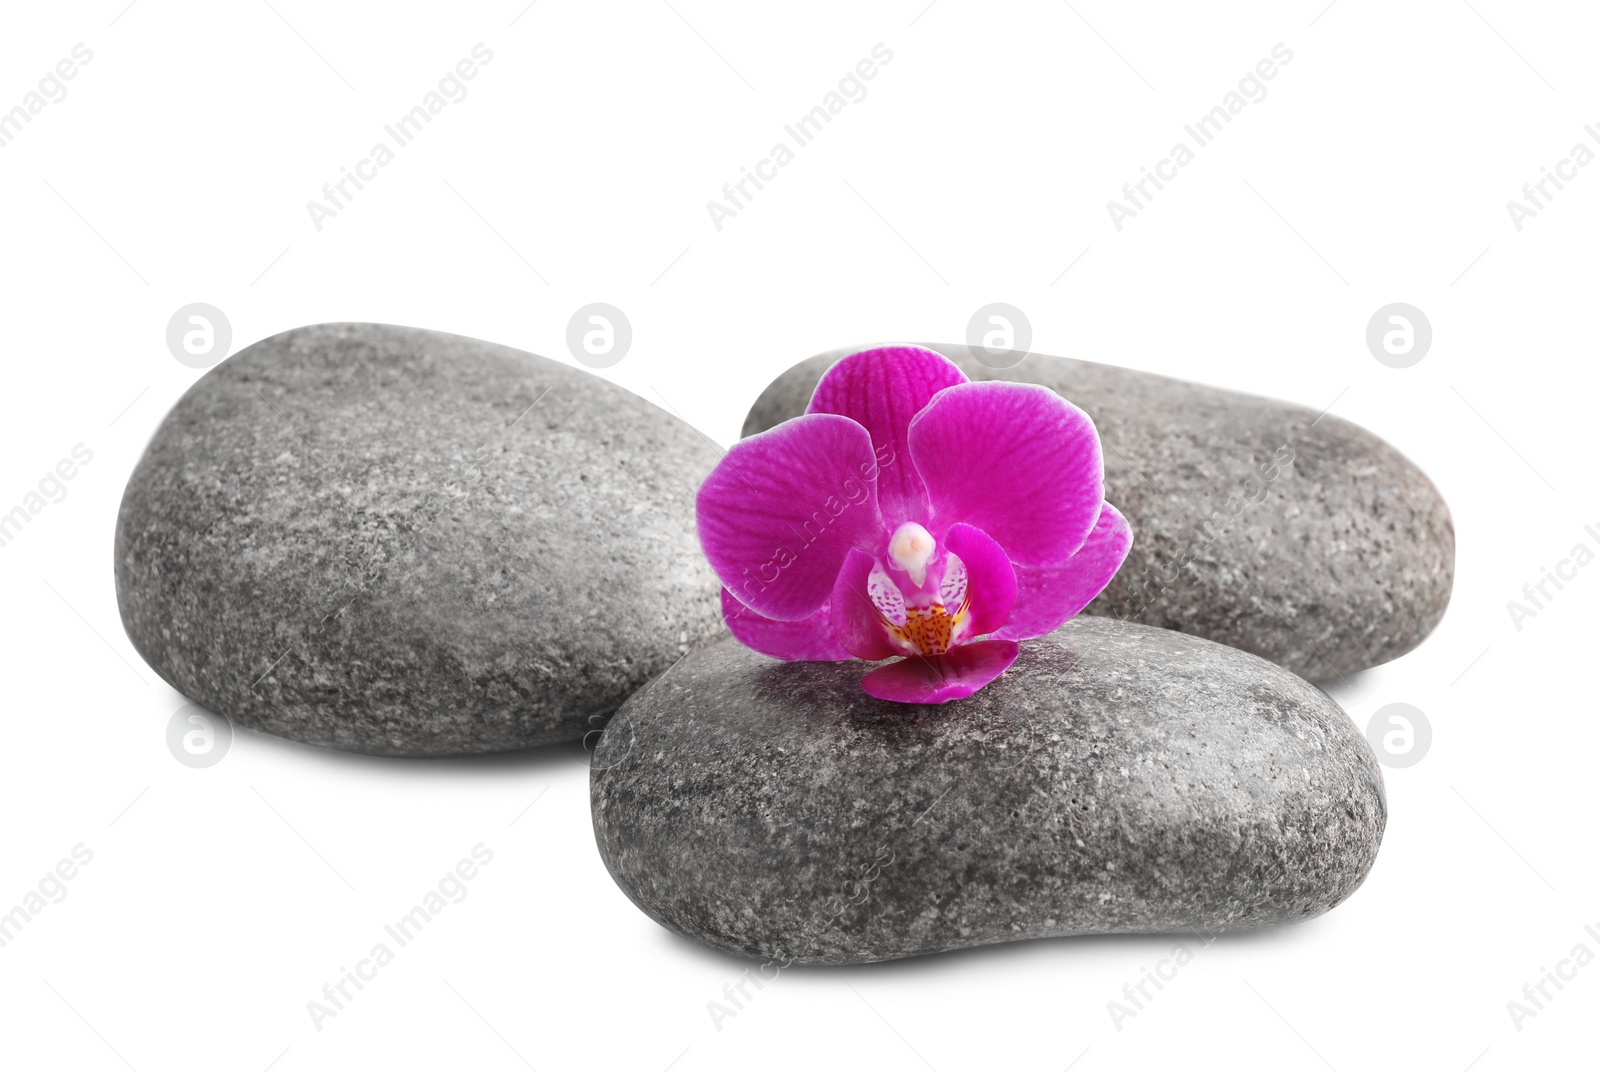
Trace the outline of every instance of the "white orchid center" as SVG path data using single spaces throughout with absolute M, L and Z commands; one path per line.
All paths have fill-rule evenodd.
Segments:
M 897 528 L 890 539 L 889 556 L 901 568 L 907 571 L 916 588 L 922 587 L 926 579 L 927 567 L 935 552 L 935 542 L 930 532 L 920 524 L 906 521 Z

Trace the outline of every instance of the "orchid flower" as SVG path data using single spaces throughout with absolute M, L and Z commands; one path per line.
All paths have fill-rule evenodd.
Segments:
M 735 638 L 756 651 L 783 660 L 897 659 L 867 673 L 861 687 L 875 698 L 909 703 L 941 703 L 971 695 L 1003 673 L 1018 656 L 1018 641 L 1050 633 L 1084 608 L 1112 579 L 1132 544 L 1129 524 L 1104 498 L 1102 448 L 1090 417 L 1046 387 L 1008 382 L 972 382 L 948 359 L 923 347 L 895 346 L 856 353 L 834 364 L 819 382 L 805 414 L 735 444 L 706 479 L 697 495 L 698 532 L 707 558 L 722 583 L 723 616 Z

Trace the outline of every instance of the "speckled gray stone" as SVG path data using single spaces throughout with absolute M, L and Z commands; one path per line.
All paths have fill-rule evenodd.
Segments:
M 1129 519 L 1136 536 L 1120 574 L 1086 612 L 1187 632 L 1258 654 L 1312 680 L 1335 679 L 1396 658 L 1418 646 L 1442 618 L 1451 594 L 1455 536 L 1448 507 L 1426 475 L 1388 443 L 1352 423 L 1296 405 L 1102 364 L 1032 354 L 1006 372 L 986 367 L 964 346 L 925 344 L 954 360 L 970 378 L 1043 383 L 1078 405 L 1094 419 L 1104 442 L 1107 497 Z M 784 373 L 756 400 L 743 429 L 748 436 L 803 412 L 817 381 L 833 361 L 864 346 L 812 357 Z
M 1087 934 L 1224 930 L 1298 922 L 1328 911 L 1359 887 L 1377 854 L 1387 816 L 1381 774 L 1367 743 L 1338 706 L 1317 688 L 1255 656 L 1191 636 L 1102 618 L 1077 618 L 1050 636 L 1027 642 L 1006 675 L 968 699 L 938 706 L 892 704 L 865 696 L 858 684 L 869 663 L 778 663 L 728 640 L 698 650 L 626 704 L 606 730 L 592 760 L 591 799 L 599 853 L 626 895 L 662 926 L 720 950 L 787 963 L 856 964 L 1018 939 Z
M 696 644 L 722 632 L 715 582 L 694 535 L 693 495 L 718 453 L 690 427 L 640 398 L 584 371 L 504 347 L 437 332 L 369 324 L 329 324 L 292 330 L 255 344 L 210 371 L 172 408 L 129 480 L 117 522 L 114 572 L 127 635 L 149 664 L 180 693 L 239 724 L 313 744 L 386 755 L 437 755 L 497 751 L 579 738 L 598 728 L 626 697 Z

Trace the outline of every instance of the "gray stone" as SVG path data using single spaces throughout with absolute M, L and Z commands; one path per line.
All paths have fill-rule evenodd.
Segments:
M 591 799 L 599 853 L 625 894 L 662 926 L 719 950 L 786 963 L 855 964 L 1020 939 L 1107 933 L 1209 932 L 1298 922 L 1328 911 L 1359 887 L 1377 854 L 1387 815 L 1380 770 L 1366 741 L 1332 699 L 1304 681 L 1252 655 L 1184 634 L 1082 616 L 1049 636 L 1024 643 L 1018 660 L 1000 679 L 970 698 L 939 706 L 899 705 L 867 697 L 857 684 L 870 663 L 778 663 L 727 640 L 695 652 L 625 705 L 605 731 L 592 760 Z
M 287 331 L 241 351 L 199 380 L 166 417 L 129 480 L 118 518 L 115 547 L 116 586 L 124 626 L 135 647 L 167 682 L 193 700 L 243 726 L 318 745 L 387 755 L 437 755 L 497 751 L 580 738 L 599 727 L 628 695 L 703 640 L 722 633 L 715 580 L 700 551 L 694 528 L 693 494 L 718 457 L 714 447 L 679 419 L 587 372 L 508 348 L 437 332 L 369 324 L 328 324 Z
M 1448 507 L 1426 475 L 1388 443 L 1352 423 L 1293 404 L 1106 365 L 1033 354 L 1004 372 L 985 366 L 964 346 L 925 344 L 952 359 L 972 378 L 1042 383 L 1081 407 L 1095 420 L 1105 446 L 1107 498 L 1127 516 L 1136 534 L 1132 550 L 1116 580 L 1086 611 L 1194 634 L 1260 655 L 1312 680 L 1335 679 L 1396 658 L 1418 646 L 1442 618 L 1451 594 L 1455 536 Z M 863 346 L 812 357 L 782 374 L 757 400 L 744 424 L 745 436 L 802 413 L 816 383 L 830 363 Z

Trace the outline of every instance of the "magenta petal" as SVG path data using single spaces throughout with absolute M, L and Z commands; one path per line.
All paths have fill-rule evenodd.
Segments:
M 733 445 L 698 490 L 696 506 L 699 537 L 708 560 L 721 581 L 740 601 L 764 617 L 797 622 L 814 614 L 826 602 L 850 548 L 857 546 L 875 547 L 884 540 L 884 528 L 872 485 L 866 478 L 874 467 L 871 440 L 864 427 L 842 416 L 817 414 L 798 417 Z
M 833 638 L 827 606 L 810 617 L 796 622 L 787 622 L 766 618 L 740 603 L 725 587 L 720 593 L 724 619 L 732 635 L 744 645 L 762 654 L 789 661 L 843 661 L 853 657 Z
M 879 503 L 890 531 L 906 520 L 924 521 L 926 512 L 925 488 L 907 450 L 906 435 L 912 419 L 942 389 L 967 382 L 967 377 L 952 362 L 932 351 L 916 346 L 897 346 L 865 351 L 848 356 L 831 366 L 815 388 L 807 413 L 833 413 L 851 418 L 868 430 L 881 463 L 878 479 Z
M 1104 495 L 1101 446 L 1094 425 L 1085 413 L 1043 386 L 995 381 L 963 384 L 944 390 L 911 422 L 908 449 L 926 485 L 935 523 L 929 526 L 936 536 L 953 522 L 965 522 L 980 528 L 1001 545 L 1014 563 L 1034 565 L 1064 561 L 1084 543 L 1099 514 Z
M 939 704 L 969 696 L 998 677 L 1013 663 L 1019 651 L 1018 643 L 1008 640 L 985 640 L 955 647 L 943 656 L 910 657 L 878 667 L 861 681 L 862 689 L 876 698 L 905 703 Z
M 950 528 L 945 537 L 945 549 L 960 558 L 968 571 L 968 611 L 970 622 L 966 629 L 966 635 L 976 637 L 993 632 L 1003 626 L 1011 616 L 1017 593 L 1017 579 L 1012 565 L 1003 549 L 986 533 L 972 525 L 957 523 Z
M 1106 502 L 1094 528 L 1084 546 L 1066 562 L 1057 565 L 1016 567 L 1017 589 L 1016 604 L 1009 621 L 995 633 L 998 637 L 1021 640 L 1049 633 L 1077 614 L 1107 586 L 1119 569 L 1131 547 L 1132 533 L 1128 523 L 1114 507 Z
M 839 575 L 829 601 L 832 630 L 838 644 L 857 658 L 876 661 L 901 654 L 901 650 L 892 644 L 882 619 L 868 592 L 868 579 L 875 560 L 873 556 L 853 549 Z

